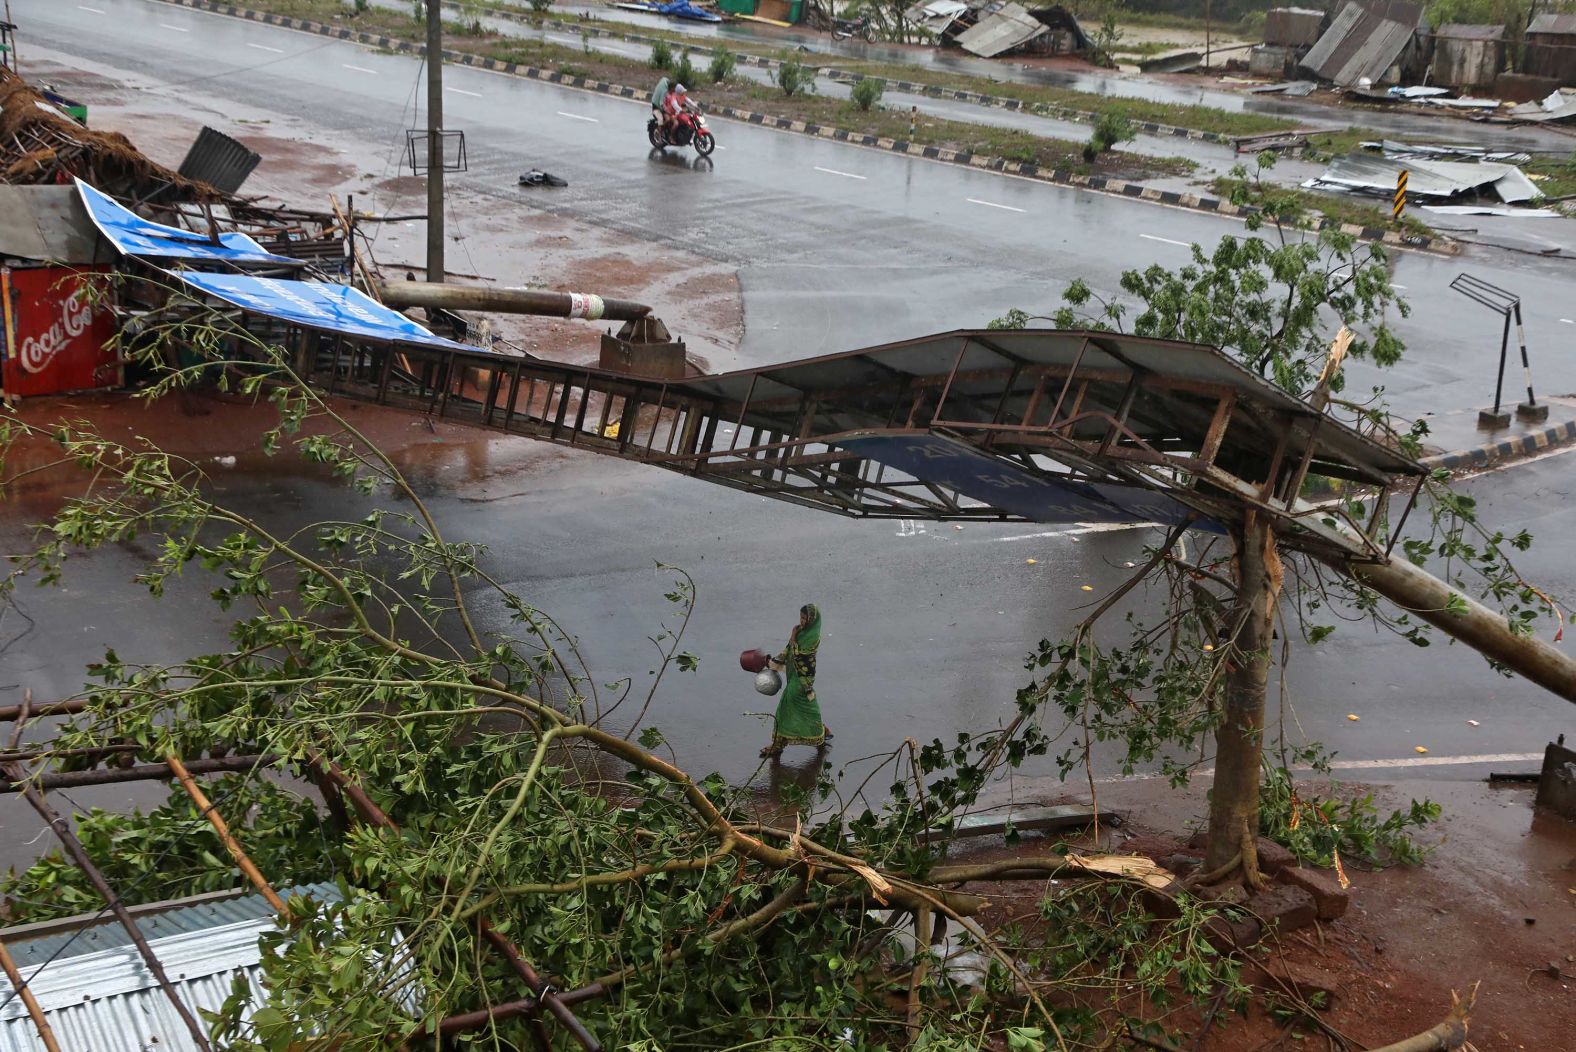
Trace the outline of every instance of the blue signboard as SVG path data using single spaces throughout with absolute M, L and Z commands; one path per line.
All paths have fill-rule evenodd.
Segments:
M 232 263 L 259 263 L 300 266 L 301 261 L 267 252 L 252 238 L 240 232 L 221 233 L 217 244 L 203 234 L 146 220 L 78 178 L 76 185 L 90 217 L 101 234 L 125 255 Z
M 254 313 L 270 316 L 292 324 L 341 333 L 351 337 L 468 350 L 476 349 L 437 336 L 414 321 L 382 305 L 356 289 L 344 285 L 233 274 L 178 271 L 173 275 L 196 289 Z
M 1155 523 L 1175 526 L 1189 521 L 1197 513 L 1159 492 L 1118 485 L 1082 483 L 1047 477 L 978 450 L 961 441 L 938 435 L 916 433 L 839 439 L 836 445 L 925 481 L 957 491 L 963 495 L 1031 521 L 1045 523 Z M 1195 524 L 1202 529 L 1219 530 L 1214 523 L 1202 519 Z

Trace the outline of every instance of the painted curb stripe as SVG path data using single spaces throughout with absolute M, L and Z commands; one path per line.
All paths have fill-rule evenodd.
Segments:
M 1106 179 L 995 158 L 958 154 L 953 161 L 937 155 L 937 162 L 1010 173 L 1052 184 L 1107 193 L 1127 198 L 1165 201 L 1165 191 L 1159 191 L 1158 198 L 1149 196 L 1144 185 Z M 1445 240 L 1420 236 L 1397 235 L 1374 228 L 1360 228 L 1325 218 L 1309 226 L 1311 233 L 1338 228 L 1365 241 L 1377 241 L 1413 250 L 1452 255 L 1459 253 L 1459 246 Z M 565 76 L 561 72 L 511 64 L 512 75 L 620 97 L 637 97 L 633 88 Z M 820 134 L 799 121 L 722 107 L 711 112 L 725 118 L 806 134 Z M 155 0 L 162 3 L 269 22 L 266 12 L 223 6 L 215 0 Z M 1252 215 L 1257 209 L 1211 198 L 1187 196 L 1194 202 L 1171 205 L 1180 208 L 1233 216 Z M 841 140 L 904 155 L 916 155 L 908 143 L 841 130 Z M 346 30 L 340 39 L 418 54 L 425 50 L 407 41 L 392 42 L 386 37 Z M 299 19 L 301 30 L 332 36 L 340 28 Z M 444 50 L 444 57 L 466 65 L 474 65 L 478 55 Z

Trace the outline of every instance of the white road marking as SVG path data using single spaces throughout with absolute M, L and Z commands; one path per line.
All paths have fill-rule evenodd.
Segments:
M 1026 209 L 1019 208 L 978 199 L 967 198 L 968 203 L 1010 211 L 1017 213 L 1026 213 Z
M 1003 537 L 991 538 L 992 542 L 1000 543 L 1078 535 L 1105 532 L 1119 532 L 1138 529 L 1146 529 L 1159 526 L 1154 523 L 1118 523 L 1116 524 L 1080 524 L 1066 529 L 1014 535 Z
M 342 64 L 343 68 L 362 73 L 376 75 L 377 71 L 371 69 L 350 64 Z
M 1331 770 L 1379 770 L 1442 766 L 1462 766 L 1495 763 L 1521 763 L 1542 761 L 1544 753 L 1497 753 L 1447 756 L 1418 756 L 1365 760 L 1335 760 L 1330 763 Z M 1161 777 L 1160 773 L 1143 773 L 1126 776 L 1115 776 L 1095 779 L 1097 783 L 1115 783 L 1151 780 Z M 1193 771 L 1196 776 L 1209 777 L 1216 771 L 1212 766 Z M 1292 770 L 1303 772 L 1312 771 L 1307 765 L 1297 765 Z
M 92 13 L 101 14 L 107 13 L 102 9 L 79 4 L 77 5 L 78 9 Z
M 189 28 L 168 24 L 160 23 L 161 27 L 171 31 L 186 33 L 190 32 Z
M 1164 243 L 1181 247 L 1191 247 L 1190 243 L 1175 240 L 1150 234 L 1139 234 L 1141 238 Z
M 471 91 L 455 87 L 448 87 L 447 90 L 456 93 L 479 98 L 484 96 L 480 93 Z
M 1396 284 L 1391 284 L 1390 287 L 1391 289 L 1402 290 L 1407 290 L 1408 286 L 1404 285 Z
M 1558 319 L 1563 323 L 1568 324 L 1576 324 L 1576 320 L 1565 318 Z
M 619 55 L 635 57 L 636 53 L 620 48 L 609 46 L 604 46 L 599 49 L 605 52 Z
M 249 43 L 245 46 L 255 49 L 280 54 L 284 53 L 283 49 L 276 48 L 264 45 L 253 43 Z
M 545 39 L 556 42 L 574 44 L 581 43 L 578 39 L 548 34 L 544 34 Z
M 557 115 L 571 119 L 588 122 L 599 123 L 599 119 L 574 114 L 563 111 L 557 111 Z
M 864 176 L 817 166 L 813 170 L 823 173 L 862 181 L 868 178 Z

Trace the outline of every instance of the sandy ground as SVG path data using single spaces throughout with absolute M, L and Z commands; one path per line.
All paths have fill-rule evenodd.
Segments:
M 1346 917 L 1259 947 L 1254 957 L 1331 988 L 1335 998 L 1321 1020 L 1360 1048 L 1382 1045 L 1422 1032 L 1444 1019 L 1454 992 L 1464 994 L 1480 983 L 1470 1034 L 1480 1052 L 1576 1049 L 1576 824 L 1533 809 L 1531 787 L 1493 788 L 1476 781 L 1411 781 L 1387 785 L 1341 787 L 1342 793 L 1373 792 L 1382 813 L 1406 807 L 1412 798 L 1438 801 L 1444 815 L 1418 838 L 1434 848 L 1424 866 L 1372 870 L 1350 863 L 1352 905 Z M 1163 859 L 1177 850 L 1207 811 L 1206 785 L 1175 791 L 1158 779 L 1099 785 L 1100 803 L 1127 818 L 1119 830 L 1104 831 L 1099 848 Z M 1199 1052 L 1255 1052 L 1267 1049 L 1327 1049 L 1326 1036 L 1305 1026 L 1299 1039 L 1256 1004 L 1244 1019 L 1224 1019 L 1209 1030 Z M 1018 785 L 1019 800 L 1088 803 L 1088 795 L 1059 795 L 1031 784 Z M 1197 1034 L 1202 1013 L 1191 1008 L 1167 1023 L 1191 1035 Z M 1012 912 L 1023 886 L 998 885 L 1003 914 Z M 1049 842 L 1027 834 L 1017 853 L 1048 850 Z M 986 858 L 1002 850 L 984 844 L 975 853 Z M 1553 963 L 1563 975 L 1560 979 L 1545 971 Z M 1303 792 L 1318 794 L 1318 783 L 1309 783 Z

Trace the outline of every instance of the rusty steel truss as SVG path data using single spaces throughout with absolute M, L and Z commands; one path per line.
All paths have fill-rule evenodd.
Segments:
M 1275 518 L 1283 544 L 1361 560 L 1385 555 L 1383 514 L 1393 490 L 1424 478 L 1422 466 L 1280 390 L 1214 348 L 1100 332 L 1033 330 L 966 330 L 770 367 L 669 382 L 484 351 L 356 344 L 331 334 L 301 333 L 296 348 L 302 370 L 331 393 L 642 462 L 776 499 L 851 516 L 959 520 L 1190 522 L 1215 529 L 1240 521 L 1249 508 Z M 1375 513 L 1357 517 L 1342 500 L 1311 501 L 1304 497 L 1352 491 L 1379 492 Z

